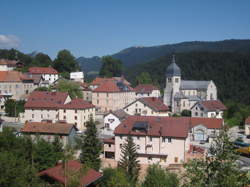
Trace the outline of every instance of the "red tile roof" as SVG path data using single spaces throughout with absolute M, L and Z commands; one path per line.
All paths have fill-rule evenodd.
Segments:
M 143 97 L 145 98 L 141 98 L 137 100 L 140 101 L 155 111 L 157 111 L 164 112 L 169 111 L 168 105 L 167 107 L 163 102 L 162 99 L 155 97 Z
M 245 120 L 245 124 L 250 124 L 250 116 Z
M 103 143 L 110 144 L 115 144 L 115 138 L 113 137 L 111 138 L 107 138 L 103 139 Z
M 221 101 L 217 100 L 209 100 L 207 101 L 201 101 L 200 103 L 206 110 L 211 111 L 220 110 L 224 110 L 228 109 L 226 107 Z
M 112 78 L 105 78 L 97 77 L 89 84 L 94 85 L 99 85 L 107 81 L 112 80 L 114 79 Z
M 205 118 L 201 118 L 179 117 L 168 117 L 148 116 L 130 116 L 124 120 L 121 124 L 117 126 L 114 132 L 114 134 L 122 134 L 127 135 L 129 134 L 134 135 L 138 135 L 157 136 L 170 137 L 185 138 L 188 136 L 189 129 L 197 125 L 203 125 L 207 127 L 208 128 L 221 128 L 223 123 L 223 119 Z M 146 123 L 148 124 L 148 128 L 146 132 L 144 131 L 134 131 L 133 128 L 134 124 L 139 123 Z
M 124 120 L 121 124 L 117 126 L 114 132 L 114 134 L 122 134 L 127 135 L 129 134 L 134 135 L 138 135 L 159 136 L 172 137 L 185 138 L 188 136 L 189 122 L 188 118 L 166 117 L 146 116 L 130 116 Z M 148 123 L 149 127 L 147 131 L 148 132 L 140 131 L 134 131 L 132 130 L 135 123 L 139 123 L 137 122 L 144 122 Z
M 56 134 L 69 135 L 71 131 L 72 128 L 76 128 L 73 124 L 63 123 L 57 123 L 39 122 L 26 122 L 24 126 L 21 130 L 21 132 L 26 133 L 34 133 L 51 134 Z
M 6 65 L 14 67 L 16 66 L 17 62 L 16 60 L 0 59 L 0 65 Z
M 0 82 L 22 82 L 22 80 L 34 80 L 26 76 L 20 72 L 16 71 L 0 71 Z
M 34 74 L 58 74 L 58 73 L 54 68 L 50 67 L 33 67 L 29 68 L 29 73 Z
M 134 91 L 137 93 L 150 93 L 154 90 L 159 90 L 157 87 L 151 84 L 140 84 L 134 88 Z
M 52 168 L 50 168 L 39 173 L 38 175 L 41 176 L 47 176 L 64 185 L 66 185 L 65 184 L 65 178 L 69 178 L 65 176 L 65 169 L 63 168 L 67 168 L 68 170 L 68 172 L 75 172 L 79 171 L 82 167 L 82 165 L 79 161 L 73 160 L 66 162 L 66 167 L 63 167 L 63 164 L 59 164 Z M 89 185 L 97 180 L 102 177 L 102 174 L 93 169 L 89 169 L 85 172 L 87 173 L 82 174 L 82 176 L 80 179 L 80 185 L 78 186 L 85 186 Z M 69 179 L 66 180 L 67 182 Z
M 68 109 L 85 109 L 92 108 L 96 107 L 92 104 L 82 99 L 78 98 L 79 99 L 74 99 L 72 100 L 68 103 L 64 105 L 63 104 L 63 108 Z
M 33 91 L 30 95 L 25 105 L 25 108 L 51 108 L 55 109 L 62 108 L 68 96 L 69 96 L 68 93 L 60 92 L 56 92 L 38 91 Z
M 92 92 L 119 92 L 132 91 L 133 89 L 128 85 L 125 84 L 127 83 L 121 82 L 117 82 L 116 80 L 110 79 L 108 79 L 104 81 Z M 126 86 L 127 90 L 123 90 L 123 88 L 125 88 Z M 121 84 L 121 87 L 117 86 L 120 84 Z
M 210 129 L 218 129 L 222 128 L 223 124 L 223 119 L 212 118 L 208 118 L 194 117 L 190 117 L 192 118 L 188 118 L 190 119 L 190 123 L 191 127 L 193 127 L 199 125 L 203 125 Z

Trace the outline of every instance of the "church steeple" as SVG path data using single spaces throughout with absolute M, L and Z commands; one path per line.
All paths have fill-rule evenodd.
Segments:
M 166 72 L 166 77 L 181 76 L 181 71 L 177 64 L 175 62 L 175 55 L 173 55 L 171 64 L 167 67 Z

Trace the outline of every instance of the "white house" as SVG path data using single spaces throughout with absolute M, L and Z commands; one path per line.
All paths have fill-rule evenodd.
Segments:
M 113 136 L 114 135 L 113 133 L 116 127 L 125 119 L 129 116 L 126 112 L 123 112 L 125 111 L 121 109 L 119 110 L 112 112 L 114 111 L 112 111 L 108 113 L 104 116 L 104 125 L 102 133 L 104 135 L 109 135 Z
M 193 107 L 191 107 L 191 116 L 194 117 L 200 117 L 217 118 L 223 118 L 223 112 L 227 109 L 226 107 L 221 101 L 217 100 L 209 100 L 207 101 L 200 101 L 193 105 Z
M 135 101 L 124 107 L 124 111 L 130 115 L 134 115 L 151 116 L 169 116 L 170 112 L 168 106 L 165 105 L 161 99 L 162 98 L 154 97 L 143 97 L 141 98 L 140 98 Z
M 134 88 L 134 90 L 136 94 L 136 98 L 149 97 L 159 97 L 161 96 L 160 91 L 157 87 L 151 84 L 140 84 Z
M 72 80 L 78 82 L 82 82 L 83 84 L 84 80 L 84 73 L 82 72 L 71 72 L 70 75 L 70 80 Z
M 29 68 L 29 74 L 31 78 L 33 74 L 34 75 L 41 75 L 44 80 L 47 81 L 48 81 L 49 84 L 53 84 L 54 82 L 58 80 L 59 76 L 57 71 L 54 68 L 50 67 L 33 67 Z

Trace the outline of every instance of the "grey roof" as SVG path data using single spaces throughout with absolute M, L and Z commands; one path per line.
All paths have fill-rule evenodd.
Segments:
M 201 98 L 195 95 L 191 95 L 193 96 L 186 96 L 189 100 L 190 101 L 201 101 Z
M 122 120 L 128 117 L 129 115 L 122 109 L 120 109 L 113 112 L 113 114 L 117 116 L 120 120 Z
M 178 92 L 174 95 L 174 99 L 186 99 L 187 98 L 182 92 Z
M 180 89 L 185 90 L 202 90 L 207 89 L 208 86 L 211 81 L 201 81 L 185 80 L 181 80 L 181 82 Z
M 166 72 L 166 76 L 168 77 L 177 76 L 181 76 L 181 71 L 177 64 L 175 62 L 175 56 L 173 56 L 172 63 L 167 67 Z

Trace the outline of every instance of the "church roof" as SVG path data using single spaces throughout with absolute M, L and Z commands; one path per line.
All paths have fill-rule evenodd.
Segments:
M 181 76 L 181 71 L 179 67 L 175 62 L 175 56 L 173 56 L 172 63 L 167 67 L 166 74 L 167 77 L 177 76 Z
M 185 80 L 181 80 L 181 82 L 180 89 L 183 90 L 200 90 L 207 89 L 208 86 L 211 81 L 201 81 Z

